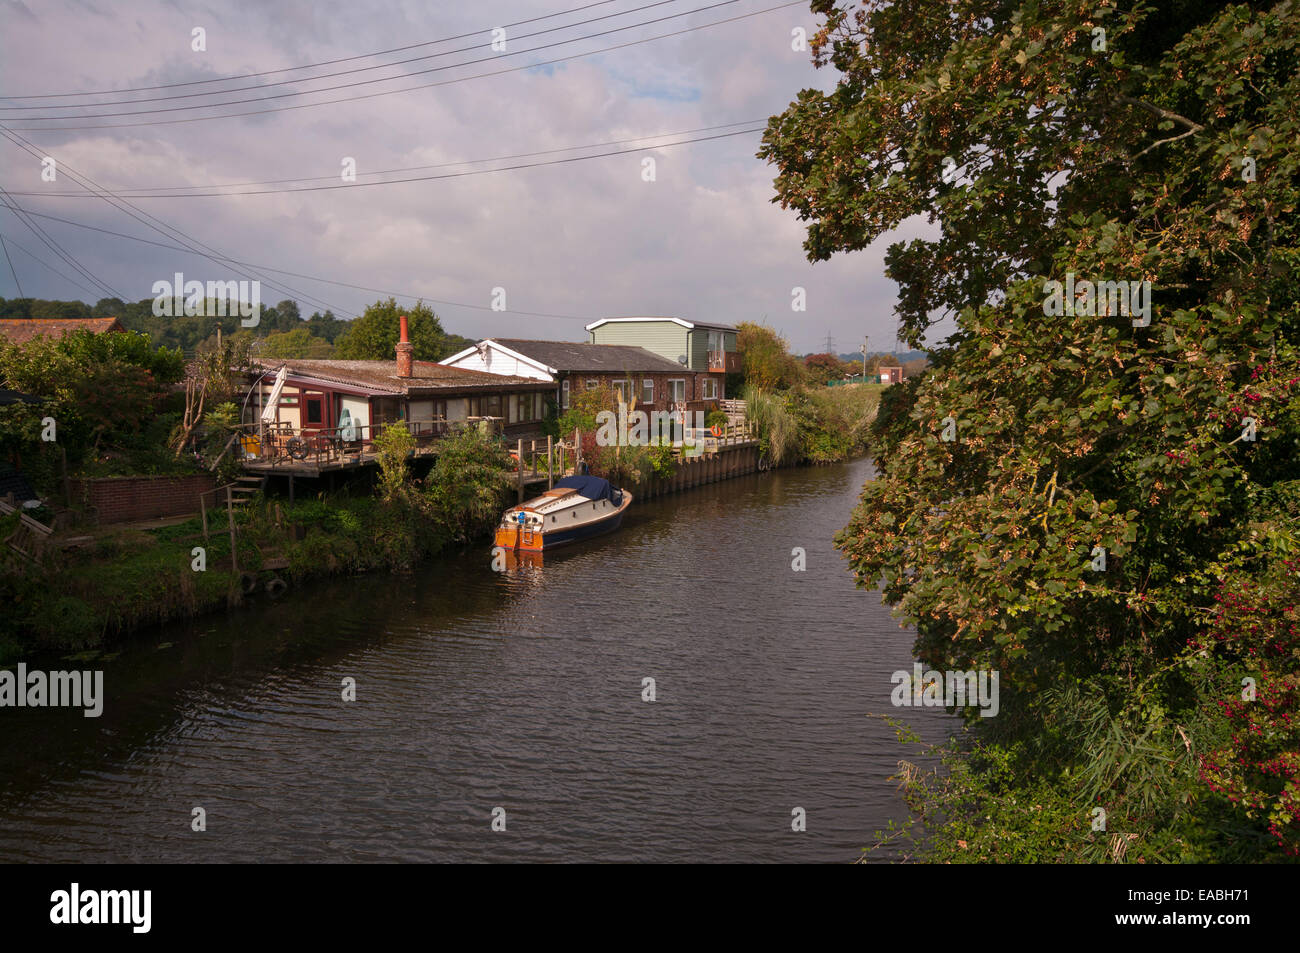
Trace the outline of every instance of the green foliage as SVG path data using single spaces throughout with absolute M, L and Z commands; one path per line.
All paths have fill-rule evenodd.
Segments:
M 303 326 L 289 331 L 272 333 L 267 335 L 262 346 L 257 352 L 260 357 L 272 359 L 283 359 L 302 358 L 311 359 L 328 358 L 333 355 L 333 347 L 327 339 L 314 336 L 310 328 Z
M 746 386 L 745 395 L 747 419 L 758 431 L 760 438 L 760 454 L 775 466 L 797 462 L 802 456 L 802 439 L 795 416 L 791 413 L 788 397 L 763 391 L 753 386 Z
M 748 386 L 769 391 L 794 387 L 802 383 L 804 378 L 803 364 L 789 352 L 787 342 L 770 327 L 749 322 L 741 322 L 737 327 L 737 349 L 741 356 L 744 383 Z
M 231 482 L 240 474 L 241 468 L 236 447 L 228 446 L 238 427 L 240 408 L 232 402 L 223 402 L 212 408 L 204 417 L 204 457 L 209 467 L 213 469 L 219 486 Z
M 409 487 L 409 473 L 408 460 L 416 447 L 416 439 L 405 426 L 398 424 L 386 427 L 375 436 L 372 445 L 380 469 L 379 486 L 382 498 L 389 503 L 404 497 Z
M 997 780 L 1004 799 L 1049 786 L 1082 813 L 1098 802 L 1112 809 L 1126 839 L 1079 854 L 1090 859 L 1207 859 L 1231 841 L 1262 860 L 1294 845 L 1292 775 L 1263 777 L 1278 751 L 1223 742 L 1231 717 L 1202 704 L 1223 694 L 1242 662 L 1286 633 L 1272 597 L 1254 588 L 1295 548 L 1294 533 L 1268 503 L 1277 485 L 1295 480 L 1300 448 L 1300 290 L 1296 223 L 1300 18 L 1292 2 L 1255 6 L 1188 3 L 1173 17 L 1143 2 L 1117 11 L 1079 0 L 1047 6 L 939 3 L 843 5 L 817 0 L 826 23 L 813 40 L 816 60 L 841 74 L 827 93 L 809 89 L 769 125 L 761 154 L 777 165 L 777 199 L 809 221 L 806 249 L 813 260 L 865 246 L 917 214 L 939 222 L 939 238 L 894 244 L 885 259 L 899 286 L 902 332 L 915 347 L 940 316 L 957 324 L 926 375 L 886 389 L 870 439 L 880 473 L 838 540 L 861 584 L 874 587 L 918 633 L 916 652 L 933 669 L 1001 671 L 1003 713 L 979 731 L 1018 756 L 1006 762 L 970 761 L 973 783 Z M 1150 324 L 1087 307 L 1048 308 L 1046 279 L 1150 282 Z M 1270 624 L 1200 658 L 1186 649 L 1200 638 L 1224 578 L 1257 596 Z M 989 838 L 1024 835 L 1025 819 L 991 808 Z M 1054 856 L 1062 842 L 1042 830 L 1041 855 Z M 1093 48 L 1092 29 L 1104 24 L 1108 48 Z M 1265 725 L 1269 720 L 1252 708 L 1239 723 Z M 1256 440 L 1241 437 L 1248 415 L 1259 427 Z M 1105 571 L 1092 568 L 1097 546 L 1106 549 Z M 1246 155 L 1256 164 L 1254 181 L 1242 174 Z M 1232 785 L 1214 772 L 1233 763 Z M 1217 754 L 1197 777 L 1196 758 Z
M 144 438 L 168 402 L 166 387 L 180 378 L 182 364 L 179 352 L 152 349 L 147 336 L 133 333 L 93 335 L 83 330 L 60 337 L 41 336 L 21 346 L 0 340 L 0 385 L 45 399 L 43 404 L 34 406 L 16 405 L 0 412 L 0 447 L 10 459 L 20 460 L 40 492 L 54 492 L 55 453 L 66 451 L 70 470 L 91 472 L 129 470 L 138 462 L 146 469 L 155 456 Z M 56 443 L 41 441 L 41 418 L 53 417 L 56 424 Z
M 513 483 L 514 462 L 497 438 L 486 435 L 475 427 L 439 441 L 437 461 L 425 481 L 424 497 L 432 509 L 437 524 L 452 542 L 464 543 L 489 531 L 499 518 Z
M 565 439 L 573 434 L 575 428 L 580 429 L 584 434 L 594 432 L 597 428 L 598 414 L 604 411 L 618 412 L 618 398 L 613 388 L 606 384 L 602 384 L 597 387 L 573 393 L 570 400 L 570 408 L 557 419 L 556 434 L 561 439 Z
M 438 361 L 452 353 L 440 320 L 429 306 L 419 303 L 407 308 L 399 307 L 394 298 L 369 305 L 361 316 L 351 321 L 346 331 L 335 340 L 335 357 L 342 359 L 391 361 L 395 359 L 395 348 L 400 336 L 400 315 L 407 314 L 410 339 L 415 360 Z

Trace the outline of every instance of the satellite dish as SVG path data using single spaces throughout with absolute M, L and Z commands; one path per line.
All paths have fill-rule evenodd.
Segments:
M 684 366 L 688 364 L 688 356 L 682 353 L 677 359 L 680 364 Z

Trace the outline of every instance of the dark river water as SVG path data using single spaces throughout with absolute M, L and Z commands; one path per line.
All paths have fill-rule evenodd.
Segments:
M 830 539 L 845 522 L 871 466 L 862 462 L 744 477 L 632 506 L 625 529 L 532 567 L 500 573 L 491 569 L 488 547 L 421 565 L 410 575 L 343 578 L 291 590 L 276 603 L 259 594 L 247 608 L 138 636 L 110 661 L 29 660 L 30 667 L 103 668 L 106 700 L 102 718 L 84 718 L 79 709 L 0 709 L 0 861 L 696 861 L 849 862 L 904 808 L 889 777 L 907 752 L 874 713 L 899 714 L 934 738 L 950 723 L 939 710 L 890 708 L 891 671 L 912 668 L 911 641 L 873 592 L 858 590 Z M 792 571 L 792 548 L 806 549 L 807 571 Z M 191 831 L 193 808 L 206 811 L 206 832 Z M 356 701 L 341 699 L 343 679 L 356 679 Z M 806 811 L 806 831 L 791 831 L 794 808 Z M 654 678 L 656 701 L 642 701 L 645 678 Z M 504 809 L 505 830 L 492 830 L 497 807 Z

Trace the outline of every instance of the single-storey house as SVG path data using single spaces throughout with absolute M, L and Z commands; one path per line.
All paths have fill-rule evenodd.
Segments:
M 584 391 L 607 385 L 629 404 L 634 397 L 639 410 L 656 411 L 715 409 L 723 392 L 719 375 L 699 371 L 639 346 L 500 338 L 489 338 L 443 360 L 444 365 L 494 373 L 522 376 L 550 383 L 555 404 L 561 412 L 569 408 L 573 396 Z
M 257 456 L 275 455 L 275 447 L 295 437 L 310 448 L 363 449 L 384 426 L 402 420 L 418 438 L 433 438 L 486 418 L 507 438 L 521 438 L 539 435 L 550 385 L 528 377 L 488 373 L 414 360 L 404 316 L 395 360 L 260 359 L 255 362 L 243 411 L 243 422 L 259 432 L 259 443 L 249 448 Z
M 396 421 L 408 421 L 416 433 L 440 434 L 479 417 L 500 420 L 500 431 L 510 438 L 538 433 L 550 387 L 528 378 L 470 371 L 425 361 L 412 361 L 409 375 L 400 375 L 394 361 L 306 359 L 258 360 L 260 386 L 250 394 L 245 406 L 245 422 L 256 424 L 274 397 L 271 421 L 302 436 L 353 428 L 359 433 L 354 439 L 369 441 L 377 429 Z M 277 392 L 277 379 L 282 369 L 285 377 Z

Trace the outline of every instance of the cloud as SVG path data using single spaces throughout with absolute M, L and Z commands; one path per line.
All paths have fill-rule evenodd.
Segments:
M 582 339 L 582 320 L 609 314 L 651 313 L 730 322 L 764 319 L 783 331 L 797 350 L 820 350 L 828 332 L 843 351 L 858 346 L 864 332 L 882 345 L 893 340 L 895 287 L 883 274 L 884 240 L 866 251 L 813 265 L 803 256 L 803 225 L 772 202 L 774 171 L 754 157 L 760 137 L 754 134 L 579 162 L 383 187 L 235 197 L 133 200 L 133 205 L 223 252 L 245 260 L 366 286 L 487 307 L 494 287 L 505 287 L 510 308 L 575 315 L 572 320 L 538 318 L 438 305 L 448 329 L 472 336 L 492 334 Z M 357 101 L 244 118 L 110 130 L 22 133 L 46 153 L 112 188 L 195 185 L 319 176 L 332 185 L 345 157 L 355 158 L 358 173 L 560 149 L 767 117 L 783 109 L 803 87 L 829 88 L 834 74 L 812 69 L 806 53 L 790 50 L 791 29 L 814 26 L 811 14 L 800 6 L 668 39 L 544 67 Z M 141 0 L 111 20 L 85 4 L 51 0 L 37 18 L 22 3 L 10 2 L 0 54 L 0 85 L 6 95 L 158 85 L 269 70 L 468 34 L 449 43 L 422 46 L 380 58 L 385 62 L 474 45 L 475 50 L 402 66 L 417 71 L 492 55 L 490 26 L 553 13 L 553 3 L 496 0 L 475 4 L 299 2 L 266 6 L 249 0 L 192 8 Z M 205 260 L 45 221 L 47 229 L 92 271 L 130 298 L 146 298 L 153 281 L 179 270 L 207 280 L 229 272 Z M 305 98 L 269 100 L 228 109 L 264 108 L 458 78 L 695 25 L 769 6 L 746 0 L 739 5 L 543 52 Z M 36 197 L 20 200 L 39 211 L 161 241 L 162 236 L 98 199 Z M 379 295 L 267 273 L 303 295 L 302 309 L 357 313 Z M 73 191 L 70 175 L 42 184 L 38 160 L 3 142 L 3 185 L 13 191 Z M 18 266 L 26 293 L 49 297 L 85 296 L 29 260 Z M 685 2 L 519 43 L 531 46 L 701 6 Z M 8 212 L 0 212 L 0 232 L 51 260 L 49 252 Z M 237 81 L 242 86 L 373 65 L 369 59 Z M 507 30 L 510 36 L 609 12 L 599 8 Z M 95 98 L 102 101 L 209 91 L 208 85 Z M 319 82 L 332 86 L 393 73 L 372 70 Z M 167 108 L 207 101 L 195 98 L 105 109 Z M 807 288 L 808 312 L 791 312 L 791 288 Z M 207 29 L 207 53 L 189 48 L 193 26 Z M 237 100 L 284 92 L 284 86 L 221 96 Z M 107 122 L 182 118 L 187 113 L 158 113 Z M 20 113 L 6 112 L 8 125 L 43 126 Z M 928 233 L 926 223 L 908 223 L 897 238 Z M 655 159 L 655 181 L 642 179 L 645 157 Z M 2 272 L 0 294 L 13 295 L 11 276 Z M 560 155 L 539 155 L 496 165 L 552 160 Z M 268 301 L 286 295 L 264 287 Z

